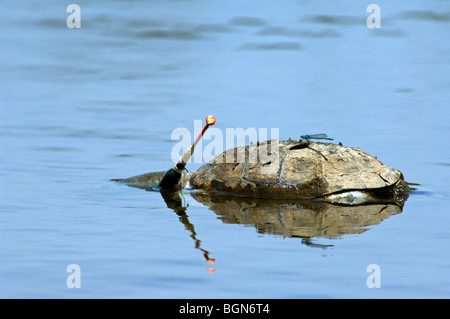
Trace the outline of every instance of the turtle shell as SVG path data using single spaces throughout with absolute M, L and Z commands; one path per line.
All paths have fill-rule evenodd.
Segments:
M 358 148 L 346 147 L 339 144 L 289 140 L 283 141 L 270 141 L 238 147 L 226 151 L 198 169 L 189 180 L 191 187 L 199 189 L 232 193 L 238 195 L 264 197 L 293 198 L 303 199 L 314 198 L 336 193 L 355 190 L 370 191 L 393 187 L 404 179 L 401 172 L 382 163 L 375 157 Z

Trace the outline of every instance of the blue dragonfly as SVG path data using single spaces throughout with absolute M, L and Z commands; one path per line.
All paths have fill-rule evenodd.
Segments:
M 315 134 L 301 135 L 301 138 L 307 140 L 316 139 L 331 140 L 335 140 L 332 138 L 330 138 L 326 135 L 328 134 Z

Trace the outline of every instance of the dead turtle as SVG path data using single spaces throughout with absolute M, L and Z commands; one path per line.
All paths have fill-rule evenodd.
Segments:
M 229 149 L 217 156 L 208 163 L 202 166 L 195 172 L 183 175 L 178 186 L 196 192 L 217 192 L 235 196 L 289 199 L 317 199 L 336 204 L 353 205 L 385 202 L 402 204 L 407 200 L 409 188 L 402 174 L 399 170 L 386 166 L 375 157 L 358 148 L 348 147 L 338 144 L 322 142 L 312 142 L 306 139 L 295 140 L 290 139 L 283 141 L 272 140 Z M 156 172 L 131 177 L 120 181 L 130 186 L 148 189 L 153 189 L 161 180 L 166 172 Z

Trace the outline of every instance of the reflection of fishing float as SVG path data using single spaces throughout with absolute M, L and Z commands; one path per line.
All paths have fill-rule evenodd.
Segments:
M 195 244 L 195 248 L 201 251 L 204 258 L 208 264 L 207 267 L 208 272 L 214 272 L 216 271 L 214 267 L 209 265 L 215 265 L 216 259 L 210 257 L 208 251 L 201 247 L 202 243 L 200 239 L 197 238 L 195 228 L 193 224 L 189 220 L 186 210 L 188 206 L 184 206 L 181 197 L 181 192 L 177 189 L 161 189 L 160 193 L 166 203 L 168 208 L 172 209 L 178 216 L 179 220 L 190 233 L 190 237 L 194 240 Z
M 180 180 L 182 172 L 185 168 L 186 165 L 193 153 L 196 146 L 209 126 L 215 125 L 216 120 L 213 115 L 208 115 L 206 118 L 206 125 L 200 133 L 190 148 L 185 152 L 183 154 L 175 166 L 167 171 L 158 186 L 161 189 L 166 189 L 175 188 L 178 184 Z
M 214 273 L 216 272 L 216 268 L 213 266 L 209 266 L 208 264 L 207 268 L 207 272 L 210 273 Z M 210 265 L 214 265 L 216 260 L 211 258 L 207 258 L 207 263 L 212 264 Z
M 208 266 L 207 268 L 207 272 L 210 273 L 215 273 L 216 271 L 215 267 Z
M 216 261 L 214 258 L 210 258 L 209 256 L 209 252 L 201 248 L 200 247 L 200 242 L 201 241 L 197 240 L 196 247 L 198 249 L 202 251 L 203 251 L 203 255 L 205 259 L 208 264 L 214 265 Z M 215 267 L 211 266 L 208 266 L 207 269 L 208 272 L 216 272 Z

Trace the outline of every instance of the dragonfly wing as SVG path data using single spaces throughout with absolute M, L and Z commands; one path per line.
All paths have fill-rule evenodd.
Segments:
M 301 138 L 304 139 L 320 139 L 333 140 L 333 138 L 329 138 L 327 135 L 327 134 L 322 133 L 320 134 L 314 134 L 302 135 Z

